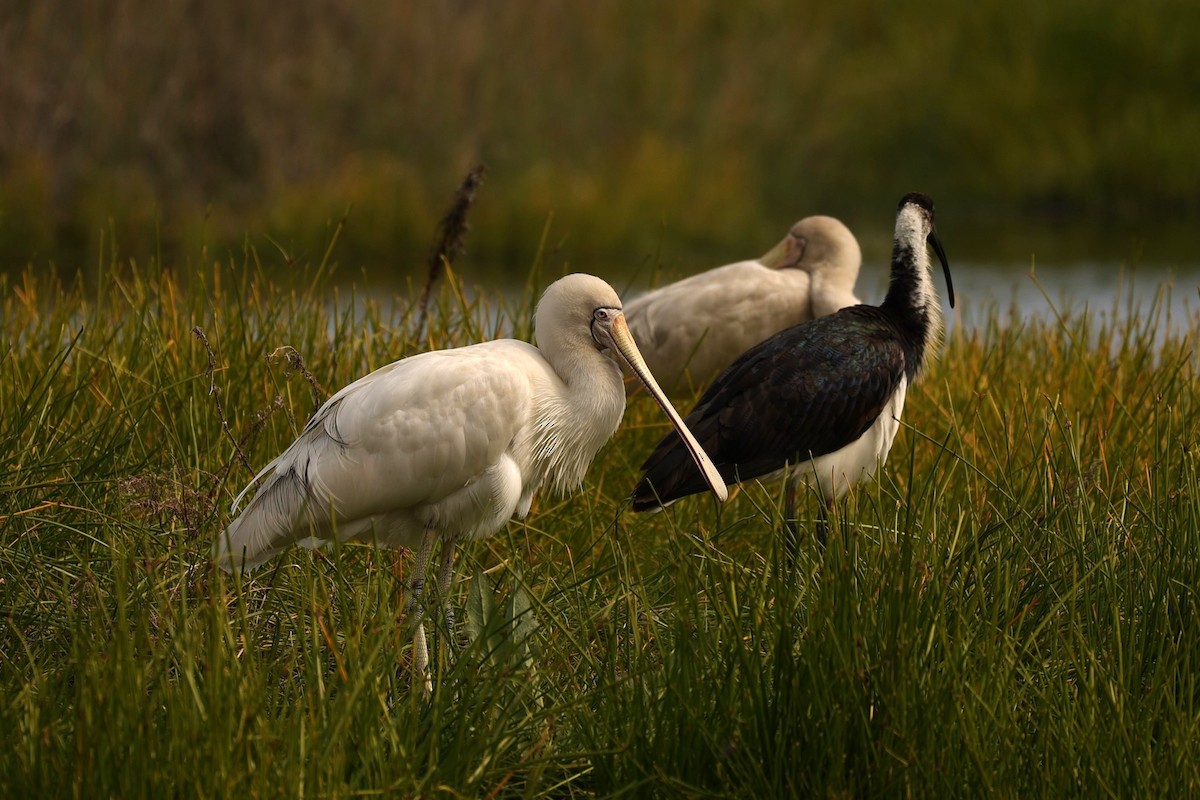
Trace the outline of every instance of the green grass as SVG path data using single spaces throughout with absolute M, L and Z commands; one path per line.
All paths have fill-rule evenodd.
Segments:
M 323 393 L 395 358 L 435 346 L 450 346 L 528 327 L 534 288 L 507 299 L 446 286 L 436 296 L 427 341 L 414 341 L 408 304 L 334 289 L 327 267 L 295 268 L 286 288 L 266 278 L 261 256 L 249 246 L 238 260 L 173 273 L 105 258 L 96 293 L 50 275 L 4 279 L 0 396 L 0 790 L 6 796 L 781 796 L 1185 796 L 1200 791 L 1200 483 L 1194 319 L 1168 325 L 1163 295 L 1114 324 L 1115 312 L 1001 326 L 999 309 L 971 309 L 979 325 L 957 329 L 941 360 L 909 396 L 903 429 L 882 477 L 843 507 L 824 552 L 807 535 L 793 566 L 780 546 L 780 486 L 747 486 L 719 511 L 708 498 L 688 500 L 657 516 L 631 515 L 623 505 L 641 459 L 666 428 L 660 413 L 641 395 L 572 498 L 540 497 L 529 520 L 462 549 L 454 595 L 461 621 L 451 637 L 439 629 L 434 694 L 428 702 L 410 684 L 410 624 L 399 611 L 406 561 L 367 547 L 288 552 L 242 585 L 213 570 L 208 550 L 240 485 L 293 438 Z M 293 360 L 265 358 L 286 344 L 301 356 L 312 383 Z

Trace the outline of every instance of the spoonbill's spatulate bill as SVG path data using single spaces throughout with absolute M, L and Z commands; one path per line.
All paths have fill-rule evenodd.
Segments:
M 410 584 L 410 605 L 421 592 L 433 544 L 441 542 L 441 586 L 446 589 L 456 541 L 492 535 L 514 514 L 524 517 L 542 485 L 564 493 L 579 485 L 592 458 L 616 431 L 626 404 L 621 368 L 601 351 L 611 350 L 627 363 L 670 417 L 702 477 L 721 501 L 727 496 L 724 482 L 656 384 L 632 340 L 616 292 L 600 278 L 576 273 L 558 280 L 547 289 L 534 315 L 537 346 L 515 340 L 501 340 L 412 356 L 380 368 L 337 392 L 319 409 L 293 444 L 264 468 L 234 502 L 234 511 L 255 484 L 258 492 L 215 542 L 216 562 L 225 570 L 253 569 L 292 544 L 358 540 L 413 549 L 417 554 Z M 423 626 L 417 626 L 416 665 L 423 674 L 427 664 Z
M 934 227 L 934 205 L 928 197 L 913 193 L 902 198 L 897 214 L 888 293 L 880 306 L 856 305 L 779 333 L 744 353 L 707 389 L 685 421 L 728 483 L 753 480 L 789 467 L 789 513 L 793 504 L 796 480 L 816 485 L 829 506 L 859 480 L 871 476 L 886 458 L 896 434 L 908 388 L 941 344 L 942 310 L 932 282 L 927 243 L 938 255 L 945 275 L 951 308 L 955 302 L 949 269 Z M 654 509 L 706 488 L 688 469 L 687 457 L 674 436 L 667 436 L 643 464 L 644 475 L 634 491 L 634 510 Z
M 627 302 L 625 309 L 630 328 L 647 364 L 669 390 L 704 385 L 746 350 L 781 330 L 859 303 L 854 290 L 862 259 L 858 241 L 844 224 L 831 216 L 811 216 L 798 221 L 781 242 L 758 260 L 738 262 L 709 270 L 657 289 Z

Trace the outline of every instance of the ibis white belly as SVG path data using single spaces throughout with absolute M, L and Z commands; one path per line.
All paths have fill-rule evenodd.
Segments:
M 898 430 L 900 418 L 906 396 L 907 378 L 902 378 L 894 394 L 872 426 L 859 438 L 838 450 L 792 467 L 792 478 L 809 486 L 816 485 L 827 502 L 831 503 L 841 497 L 854 485 L 862 479 L 872 477 L 878 468 L 886 459 Z

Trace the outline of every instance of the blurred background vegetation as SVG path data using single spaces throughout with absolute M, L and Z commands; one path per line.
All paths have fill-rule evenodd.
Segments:
M 1079 248 L 1082 257 L 1139 240 L 1166 241 L 1168 254 L 1191 253 L 1200 203 L 1200 5 L 1189 0 L 1012 2 L 1005 0 L 829 3 L 618 0 L 601 3 L 300 0 L 274 5 L 222 0 L 4 0 L 0 34 L 0 271 L 53 262 L 75 270 L 115 240 L 124 254 L 177 262 L 209 248 L 240 250 L 246 240 L 277 243 L 288 255 L 318 260 L 339 220 L 348 217 L 337 259 L 418 277 L 437 220 L 466 169 L 482 160 L 490 170 L 472 217 L 471 260 L 524 274 L 549 223 L 549 244 L 579 266 L 704 254 L 702 265 L 765 252 L 795 219 L 815 212 L 841 215 L 859 235 L 869 258 L 887 248 L 894 204 L 905 191 L 923 190 L 937 199 L 942 229 L 953 223 L 957 257 L 1028 259 L 1037 248 Z

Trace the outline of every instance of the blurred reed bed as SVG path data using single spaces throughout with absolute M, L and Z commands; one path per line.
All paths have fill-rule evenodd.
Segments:
M 1200 113 L 1188 67 L 1200 51 L 1200 11 L 1191 3 L 1060 2 L 1053 5 L 986 0 L 968 5 L 942 1 L 906 11 L 878 2 L 649 5 L 634 2 L 557 6 L 446 1 L 414 4 L 312 0 L 259 9 L 229 0 L 164 5 L 141 0 L 17 3 L 0 27 L 0 269 L 19 272 L 27 264 L 93 262 L 101 233 L 113 225 L 127 253 L 176 263 L 208 245 L 217 253 L 237 252 L 247 229 L 271 236 L 292 252 L 316 261 L 332 229 L 352 209 L 342 245 L 351 264 L 417 264 L 452 176 L 483 160 L 498 177 L 476 215 L 472 253 L 491 268 L 519 280 L 550 212 L 571 235 L 552 243 L 589 262 L 631 265 L 665 244 L 681 255 L 703 250 L 716 262 L 747 256 L 747 242 L 772 243 L 796 218 L 813 212 L 844 216 L 869 246 L 891 221 L 873 214 L 914 188 L 929 193 L 992 246 L 1032 220 L 1051 229 L 1038 251 L 1052 247 L 1073 223 L 1099 235 L 1123 225 L 1142 236 L 1195 218 Z M 1032 250 L 1025 239 L 1008 244 L 1023 259 Z

